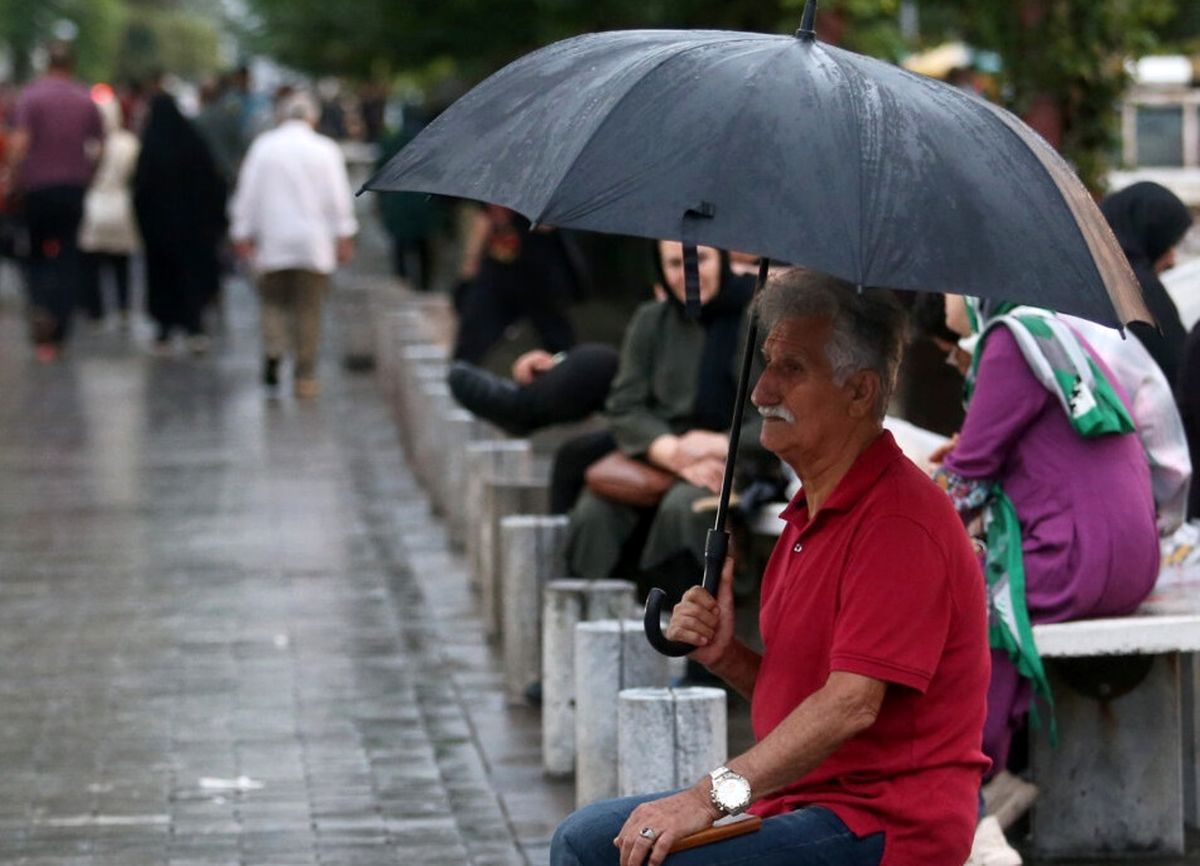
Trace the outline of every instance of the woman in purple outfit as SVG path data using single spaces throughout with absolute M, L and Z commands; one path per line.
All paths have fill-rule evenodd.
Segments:
M 1126 403 L 1107 368 L 1072 330 L 1049 311 L 947 296 L 947 326 L 964 337 L 980 333 L 967 379 L 967 413 L 962 427 L 937 474 L 967 521 L 981 515 L 987 538 L 985 570 L 991 592 L 993 664 L 983 750 L 993 761 L 993 773 L 1004 771 L 1014 730 L 1030 709 L 1033 691 L 1049 693 L 1030 630 L 1030 624 L 1126 614 L 1134 610 L 1153 588 L 1159 565 L 1159 548 L 1147 458 L 1132 425 Z

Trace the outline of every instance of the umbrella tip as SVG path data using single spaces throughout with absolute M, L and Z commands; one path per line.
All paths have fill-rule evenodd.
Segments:
M 811 41 L 815 39 L 814 23 L 817 4 L 817 0 L 806 0 L 802 15 L 800 28 L 796 32 L 795 37 L 804 41 Z

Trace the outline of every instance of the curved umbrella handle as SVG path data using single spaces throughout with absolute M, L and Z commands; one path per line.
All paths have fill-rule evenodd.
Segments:
M 659 653 L 672 657 L 680 657 L 688 654 L 697 648 L 693 645 L 683 642 L 670 640 L 664 636 L 661 626 L 662 609 L 666 598 L 664 591 L 658 588 L 652 588 L 647 597 L 644 618 L 644 627 L 648 641 Z M 727 552 L 730 535 L 726 530 L 710 529 L 706 536 L 704 573 L 702 585 L 711 594 L 716 597 Z

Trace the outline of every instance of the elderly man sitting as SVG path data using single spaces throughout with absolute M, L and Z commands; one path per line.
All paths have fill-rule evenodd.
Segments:
M 890 294 L 874 291 L 860 293 L 840 280 L 798 268 L 772 277 L 758 303 L 766 365 L 752 398 L 765 420 L 760 441 L 796 471 L 804 487 L 782 515 L 787 524 L 763 575 L 760 622 L 765 651 L 760 655 L 735 639 L 730 563 L 716 599 L 696 586 L 673 611 L 667 636 L 696 645 L 695 658 L 751 700 L 756 746 L 681 792 L 593 803 L 564 820 L 552 843 L 551 864 L 660 864 L 676 840 L 707 827 L 720 817 L 748 810 L 764 817 L 761 831 L 671 855 L 671 866 L 838 864 L 842 866 L 960 866 L 967 860 L 974 834 L 980 778 L 988 764 L 981 743 L 989 669 L 984 585 L 970 541 L 946 495 L 903 455 L 881 424 L 902 352 L 904 315 Z

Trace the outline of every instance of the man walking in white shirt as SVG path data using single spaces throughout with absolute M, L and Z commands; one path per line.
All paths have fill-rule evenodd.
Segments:
M 240 257 L 253 263 L 262 304 L 261 318 L 264 349 L 263 382 L 273 389 L 278 383 L 279 365 L 290 344 L 294 358 L 294 389 L 297 397 L 310 398 L 320 394 L 316 372 L 324 297 L 328 293 L 332 271 L 350 259 L 358 226 L 353 211 L 352 196 L 342 155 L 334 141 L 313 131 L 319 115 L 317 103 L 307 93 L 295 93 L 284 102 L 280 127 L 261 134 L 253 143 L 243 163 L 231 208 L 231 234 Z

